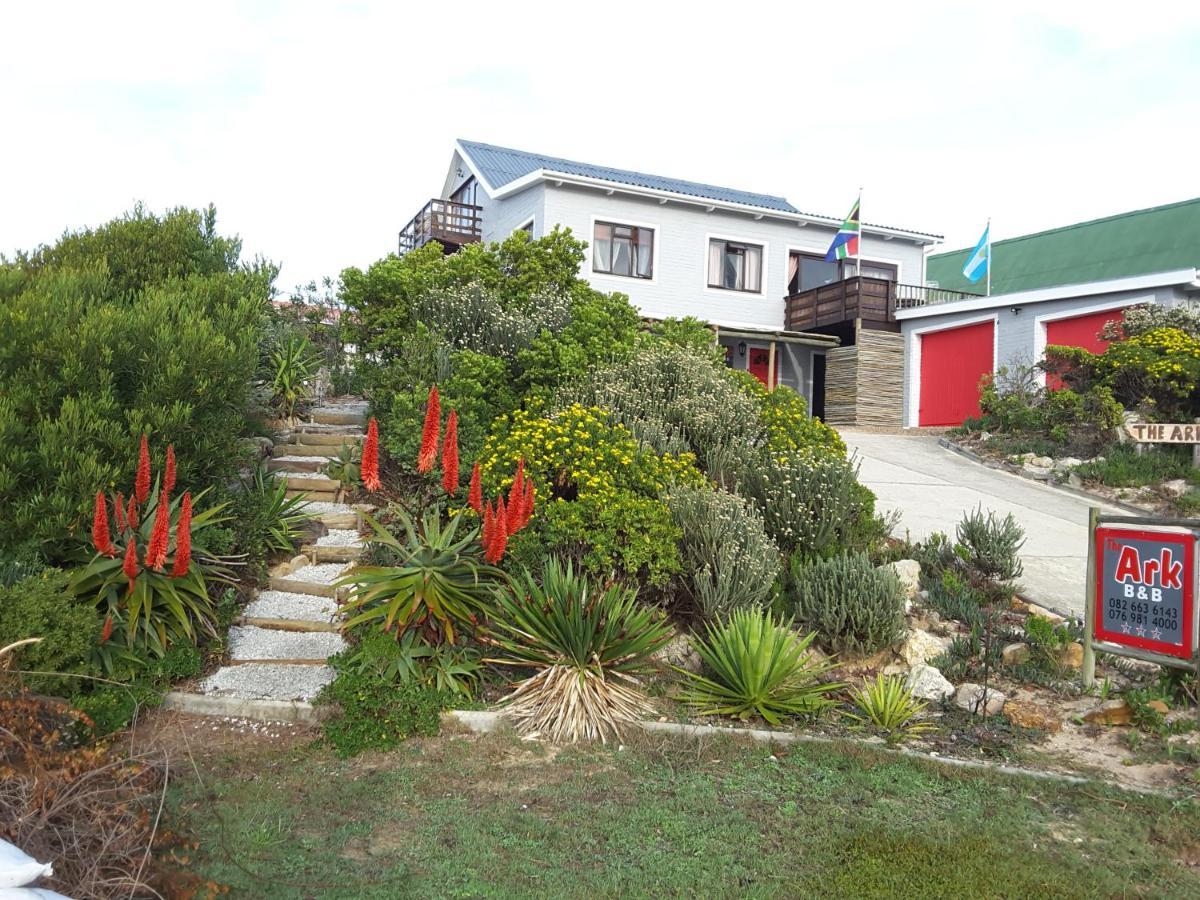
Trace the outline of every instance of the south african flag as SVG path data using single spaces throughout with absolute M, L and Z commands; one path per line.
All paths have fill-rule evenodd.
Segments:
M 859 252 L 859 242 L 861 230 L 860 215 L 861 195 L 856 201 L 834 238 L 825 257 L 826 261 L 831 261 L 853 257 L 857 257 Z

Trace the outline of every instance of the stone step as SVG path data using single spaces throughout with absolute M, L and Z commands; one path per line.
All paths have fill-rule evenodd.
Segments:
M 203 682 L 201 688 L 205 695 L 257 700 L 296 701 L 310 701 L 315 698 L 322 688 L 334 680 L 335 672 L 327 665 L 300 666 L 272 663 L 249 663 L 220 668 Z
M 314 433 L 296 433 L 294 437 L 297 445 L 319 446 L 327 448 L 332 447 L 350 446 L 359 443 L 363 440 L 363 434 L 336 434 Z M 293 445 L 282 445 L 291 449 Z
M 300 422 L 288 430 L 292 433 L 316 433 L 350 435 L 361 435 L 365 432 L 362 424 L 344 425 L 333 425 L 310 422 Z
M 366 421 L 364 412 L 352 411 L 342 411 L 314 409 L 308 418 L 313 424 L 334 425 L 363 425 Z
M 267 469 L 270 472 L 297 473 L 320 473 L 330 461 L 329 457 L 317 455 L 292 456 L 273 457 L 267 460 Z
M 276 444 L 273 450 L 274 458 L 287 457 L 295 458 L 299 457 L 308 458 L 317 458 L 323 460 L 332 459 L 336 454 L 336 448 L 326 445 L 311 445 L 288 443 Z
M 244 625 L 230 626 L 228 637 L 229 659 L 235 664 L 269 661 L 295 664 L 322 663 L 329 657 L 346 649 L 347 645 L 343 637 L 337 633 L 288 631 Z
M 286 497 L 303 497 L 311 501 L 330 503 L 336 503 L 338 496 L 336 491 L 314 491 L 298 489 L 288 489 L 284 492 Z
M 334 626 L 339 614 L 339 606 L 334 598 L 309 594 L 268 590 L 259 592 L 244 608 L 242 614 L 245 619 L 265 620 L 324 626 Z
M 308 491 L 314 494 L 321 493 L 335 493 L 340 487 L 340 483 L 323 475 L 317 474 L 297 474 L 293 475 L 285 473 L 286 480 L 288 488 L 292 490 Z

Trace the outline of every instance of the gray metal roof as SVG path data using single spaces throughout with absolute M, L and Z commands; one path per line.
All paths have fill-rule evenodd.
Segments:
M 470 141 L 459 140 L 460 146 L 466 151 L 475 167 L 492 188 L 496 189 L 540 169 L 650 189 L 664 191 L 721 202 L 741 204 L 766 209 L 796 214 L 801 213 L 782 197 L 743 191 L 618 169 L 588 164 Z

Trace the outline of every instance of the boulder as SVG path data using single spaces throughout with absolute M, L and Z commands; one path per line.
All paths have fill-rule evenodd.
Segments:
M 898 651 L 899 656 L 911 667 L 925 664 L 946 651 L 949 642 L 920 629 L 912 629 L 908 633 Z
M 1189 485 L 1186 479 L 1174 479 L 1162 483 L 1159 487 L 1160 492 L 1168 498 L 1178 499 L 1184 496 L 1189 490 Z
M 983 686 L 972 683 L 963 683 L 958 688 L 955 694 L 954 701 L 955 705 L 973 714 L 981 712 L 985 715 L 991 716 L 999 714 L 1005 706 L 1006 696 L 1001 692 L 991 687 L 987 688 L 986 692 Z M 986 693 L 986 705 L 984 705 L 985 693 Z
M 1031 470 L 1042 470 L 1048 472 L 1054 468 L 1054 461 L 1052 458 L 1043 456 L 1035 456 L 1028 459 L 1024 464 L 1024 468 Z
M 1058 653 L 1057 662 L 1061 667 L 1069 669 L 1080 669 L 1083 659 L 1083 646 L 1078 642 L 1073 642 L 1061 649 Z
M 889 569 L 895 574 L 902 588 L 907 601 L 914 600 L 920 590 L 921 565 L 915 560 L 905 559 L 896 561 L 881 567 Z
M 905 681 L 906 686 L 913 696 L 919 699 L 931 701 L 938 701 L 946 699 L 954 694 L 954 687 L 942 674 L 937 668 L 927 665 L 916 665 L 910 671 Z
M 1122 698 L 1117 700 L 1107 701 L 1084 715 L 1085 721 L 1096 724 L 1115 726 L 1129 725 L 1132 721 L 1133 711 L 1128 702 Z
M 679 668 L 694 674 L 699 674 L 702 668 L 702 662 L 686 634 L 678 634 L 652 654 L 651 659 L 658 663 Z
M 1026 700 L 1009 700 L 1003 704 L 1002 713 L 1009 722 L 1015 726 L 1029 729 L 1035 729 L 1048 732 L 1057 732 L 1061 730 L 1062 722 L 1052 711 L 1032 701 Z
M 1083 460 L 1073 457 L 1064 457 L 1054 461 L 1054 469 L 1060 471 L 1068 471 L 1082 464 Z
M 1063 616 L 1034 603 L 1025 603 L 1025 609 L 1029 615 L 1047 620 L 1053 625 L 1060 625 L 1065 624 L 1066 620 Z
M 1072 471 L 1068 474 L 1067 483 L 1071 488 L 1082 489 L 1083 487 L 1083 482 L 1079 475 Z
M 1026 643 L 1016 642 L 1005 646 L 1002 651 L 1002 660 L 1005 665 L 1010 666 L 1020 665 L 1028 660 L 1030 656 L 1030 648 Z

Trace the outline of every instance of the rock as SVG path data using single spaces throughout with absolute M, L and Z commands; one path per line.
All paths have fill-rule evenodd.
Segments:
M 1062 616 L 1034 603 L 1026 603 L 1025 608 L 1029 615 L 1047 620 L 1053 625 L 1060 625 L 1065 624 L 1066 619 Z
M 1085 722 L 1115 726 L 1130 725 L 1133 712 L 1128 702 L 1122 698 L 1104 703 L 1084 715 Z
M 1082 460 L 1074 457 L 1064 457 L 1054 461 L 1053 468 L 1057 471 L 1067 471 L 1076 467 L 1082 464 Z
M 1188 491 L 1189 485 L 1186 479 L 1174 479 L 1162 483 L 1159 487 L 1160 492 L 1166 496 L 1173 499 L 1178 499 L 1184 496 Z
M 1061 730 L 1062 722 L 1054 713 L 1042 706 L 1032 701 L 1024 700 L 1010 700 L 1003 704 L 1002 713 L 1014 726 L 1030 729 L 1035 729 L 1048 732 L 1057 732 Z
M 1002 660 L 1005 665 L 1010 666 L 1020 665 L 1028 660 L 1030 656 L 1030 647 L 1024 643 L 1016 642 L 1005 646 L 1002 651 Z
M 899 656 L 911 667 L 922 665 L 945 652 L 948 646 L 948 642 L 919 629 L 911 629 L 907 635 L 898 651 Z
M 979 436 L 981 443 L 986 443 L 992 438 L 992 434 L 987 431 L 981 431 Z
M 1010 457 L 1011 461 L 1019 465 L 1024 465 L 1037 456 L 1031 452 L 1026 452 L 1028 453 L 1017 454 Z
M 1044 456 L 1035 456 L 1026 460 L 1024 467 L 1028 469 L 1040 469 L 1048 471 L 1054 469 L 1054 459 Z
M 981 711 L 988 716 L 999 714 L 1003 710 L 1007 698 L 1002 692 L 990 687 L 986 690 L 986 706 L 984 706 L 985 689 L 981 685 L 970 683 L 962 683 L 955 693 L 954 702 L 957 706 L 973 714 Z
M 249 438 L 249 442 L 255 445 L 258 458 L 266 458 L 270 456 L 274 447 L 274 441 L 268 437 L 259 435 Z
M 1078 642 L 1073 642 L 1060 650 L 1058 654 L 1057 661 L 1061 667 L 1069 669 L 1077 669 L 1081 667 L 1083 659 L 1083 646 Z
M 937 668 L 927 665 L 916 665 L 909 672 L 905 684 L 914 697 L 925 700 L 934 701 L 944 700 L 954 694 L 954 687 L 942 674 Z
M 930 594 L 928 590 L 922 590 L 918 591 L 916 598 L 923 602 L 927 602 L 930 598 Z
M 1068 475 L 1067 480 L 1067 484 L 1071 487 L 1078 489 L 1083 488 L 1083 482 L 1079 475 L 1072 471 Z
M 880 672 L 885 676 L 904 675 L 908 670 L 908 666 L 902 662 L 897 662 L 886 665 Z
M 651 659 L 662 664 L 673 666 L 695 674 L 700 673 L 703 664 L 686 634 L 678 634 L 652 654 Z
M 914 599 L 920 590 L 921 565 L 916 560 L 904 559 L 879 567 L 890 569 L 896 576 L 903 590 L 906 600 L 910 601 Z
M 1149 701 L 1146 705 L 1150 708 L 1153 709 L 1161 714 L 1165 716 L 1170 711 L 1167 703 L 1158 699 Z

